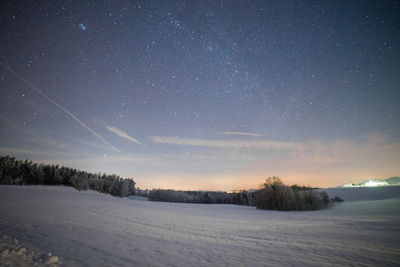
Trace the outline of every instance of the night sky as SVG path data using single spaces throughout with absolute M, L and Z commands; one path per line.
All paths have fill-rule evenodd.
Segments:
M 400 174 L 400 1 L 108 1 L 0 1 L 0 154 L 74 167 L 90 171 L 100 171 L 134 178 L 140 188 L 158 188 L 223 190 L 258 187 L 267 176 L 278 175 L 287 183 L 299 183 L 320 186 L 333 186 L 376 178 L 386 178 Z

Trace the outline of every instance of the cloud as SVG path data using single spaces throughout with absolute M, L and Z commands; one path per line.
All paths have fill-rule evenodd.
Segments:
M 10 67 L 4 63 L 0 62 L 0 65 L 4 68 L 9 72 L 11 73 L 21 81 L 25 83 L 32 89 L 42 96 L 47 100 L 56 106 L 63 111 L 68 115 L 74 119 L 74 120 L 84 128 L 90 132 L 96 137 L 113 150 L 116 151 L 120 151 L 115 147 L 113 146 L 109 143 L 101 136 L 95 131 L 89 127 L 71 112 L 56 102 L 46 94 L 40 89 L 34 85 L 17 73 Z
M 137 144 L 141 144 L 137 139 L 127 134 L 127 133 L 120 129 L 115 127 L 107 126 L 106 128 L 110 131 L 114 133 L 123 138 L 133 142 Z
M 232 161 L 254 163 L 264 167 L 268 164 L 272 164 L 276 166 L 280 163 L 287 168 L 292 168 L 301 166 L 310 168 L 325 167 L 327 166 L 352 169 L 356 166 L 364 166 L 364 168 L 375 166 L 386 166 L 390 169 L 400 162 L 400 142 L 393 142 L 381 135 L 366 135 L 357 141 L 355 140 L 329 140 L 317 139 L 300 142 L 286 142 L 259 140 L 218 140 L 187 138 L 156 136 L 150 136 L 149 138 L 153 143 L 186 146 L 192 146 L 214 148 L 230 148 L 237 149 L 236 151 L 228 150 L 209 150 L 200 155 L 199 153 L 186 155 L 186 157 L 195 161 Z
M 232 131 L 230 132 L 218 132 L 218 134 L 225 135 L 235 135 L 250 136 L 259 137 L 266 136 L 261 134 L 256 133 L 248 132 Z
M 77 153 L 73 150 L 63 154 L 51 150 L 41 155 L 34 155 L 38 153 L 34 148 L 32 151 L 21 148 L 14 148 L 0 147 L 0 152 L 7 152 L 24 158 L 28 153 L 30 158 L 46 163 L 59 164 L 95 172 L 116 173 L 125 177 L 133 177 L 140 187 L 160 187 L 182 189 L 206 189 L 224 190 L 240 188 L 256 188 L 266 176 L 277 175 L 283 178 L 288 183 L 304 183 L 316 186 L 337 186 L 349 181 L 355 182 L 369 179 L 390 177 L 400 174 L 400 142 L 386 138 L 381 135 L 370 135 L 353 140 L 349 139 L 317 139 L 305 141 L 301 143 L 290 143 L 294 149 L 263 149 L 264 142 L 249 142 L 241 140 L 234 140 L 223 143 L 218 140 L 189 139 L 165 137 L 151 137 L 156 141 L 185 144 L 190 146 L 194 143 L 211 148 L 202 150 L 194 149 L 172 149 L 164 154 L 158 151 L 132 154 L 104 155 L 97 153 L 83 153 L 76 157 Z M 271 142 L 276 147 L 287 147 L 284 142 Z M 220 149 L 233 147 L 236 149 Z
M 208 139 L 186 138 L 173 137 L 157 136 L 150 136 L 149 138 L 153 143 L 168 144 L 190 146 L 214 147 L 225 148 L 245 148 L 252 149 L 250 148 L 259 149 L 303 149 L 303 145 L 299 143 L 291 142 L 282 142 L 261 140 L 259 141 L 235 140 L 212 140 Z

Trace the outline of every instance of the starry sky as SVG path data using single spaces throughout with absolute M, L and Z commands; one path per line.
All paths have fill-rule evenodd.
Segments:
M 400 2 L 396 1 L 63 1 L 13 1 L 0 2 L 0 153 L 34 161 L 64 165 L 91 171 L 113 173 L 126 177 L 133 177 L 140 188 L 156 188 L 225 190 L 258 187 L 267 176 L 280 176 L 285 182 L 322 186 L 333 186 L 376 178 L 386 178 L 400 174 Z

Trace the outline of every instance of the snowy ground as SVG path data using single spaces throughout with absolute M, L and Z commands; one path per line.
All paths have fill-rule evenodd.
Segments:
M 349 265 L 400 266 L 400 186 L 389 194 L 390 198 L 368 198 L 368 192 L 356 191 L 345 197 L 347 201 L 331 209 L 312 212 L 287 212 L 263 211 L 244 206 L 166 203 L 143 201 L 138 197 L 122 199 L 93 192 L 79 192 L 71 188 L 63 187 L 23 186 L 0 186 L 0 236 L 10 236 L 18 239 L 20 243 L 30 251 L 40 251 L 45 255 L 49 252 L 59 256 L 63 266 L 126 266 L 139 265 L 162 266 L 212 266 L 319 265 Z M 4 259 L 0 257 L 0 265 L 4 265 Z M 340 190 L 334 193 L 340 196 Z M 358 197 L 359 192 L 365 196 Z
M 17 266 L 50 266 L 54 267 L 61 266 L 61 263 L 58 256 L 55 256 L 50 252 L 46 255 L 39 252 L 30 250 L 26 248 L 15 238 L 3 234 L 0 238 L 0 266 L 8 266 L 12 267 Z

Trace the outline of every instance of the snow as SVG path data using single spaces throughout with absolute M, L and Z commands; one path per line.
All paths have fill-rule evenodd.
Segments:
M 0 235 L 0 266 L 46 266 L 57 267 L 61 265 L 58 257 L 54 256 L 50 253 L 46 256 L 39 252 L 28 250 L 20 244 L 18 240 L 7 235 Z
M 400 197 L 400 186 L 386 186 L 382 187 L 378 186 L 379 187 L 364 187 L 338 188 L 334 188 L 322 189 L 325 191 L 332 197 L 339 196 L 347 202 L 350 201 L 373 200 L 380 200 L 384 199 Z
M 388 198 L 384 197 L 384 193 L 368 199 L 368 191 L 335 191 L 336 195 L 344 197 L 345 201 L 328 210 L 305 212 L 283 212 L 258 210 L 252 207 L 229 205 L 186 204 L 143 201 L 141 197 L 118 198 L 91 191 L 81 192 L 65 187 L 21 186 L 0 186 L 0 234 L 16 237 L 25 247 L 45 253 L 52 252 L 66 266 L 125 266 L 140 265 L 163 266 L 224 266 L 253 265 L 257 266 L 274 265 L 380 265 L 400 266 L 400 190 L 389 189 Z

